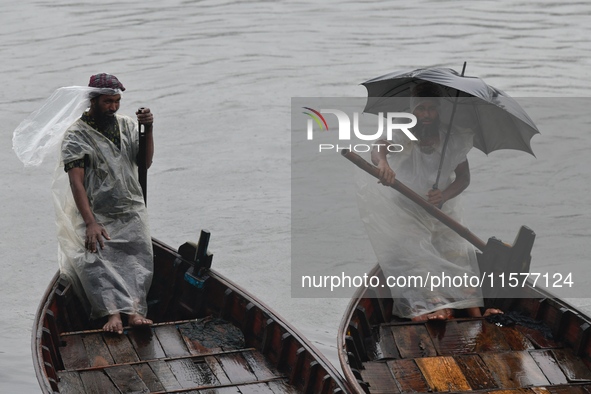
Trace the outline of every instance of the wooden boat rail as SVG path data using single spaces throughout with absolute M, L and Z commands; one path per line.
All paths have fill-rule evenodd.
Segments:
M 194 264 L 163 243 L 153 239 L 155 262 L 154 280 L 148 297 L 149 317 L 156 323 L 148 329 L 126 329 L 122 336 L 101 331 L 102 322 L 87 322 L 85 313 L 70 284 L 56 273 L 36 316 L 32 347 L 35 369 L 43 393 L 125 393 L 130 392 L 153 393 L 313 393 L 327 394 L 348 393 L 348 388 L 328 361 L 307 342 L 299 332 L 285 323 L 271 310 L 245 291 L 211 270 L 195 273 Z M 202 338 L 206 324 L 211 330 L 214 339 Z M 222 344 L 218 347 L 211 344 L 221 339 Z M 234 343 L 241 340 L 243 344 L 238 346 Z

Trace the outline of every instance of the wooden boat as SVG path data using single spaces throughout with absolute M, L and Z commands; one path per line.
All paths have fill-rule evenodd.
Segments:
M 591 319 L 567 303 L 554 298 L 548 293 L 527 283 L 524 287 L 516 287 L 508 297 L 503 297 L 488 290 L 484 305 L 516 313 L 525 318 L 540 322 L 539 328 L 520 324 L 499 326 L 482 318 L 459 317 L 446 321 L 415 322 L 393 316 L 391 312 L 393 301 L 388 288 L 361 288 L 350 303 L 340 325 L 338 340 L 339 358 L 345 377 L 355 393 L 428 393 L 432 392 L 522 394 L 591 394 Z M 519 248 L 520 237 L 528 230 L 523 229 L 512 248 L 506 245 L 496 245 L 505 250 L 507 261 L 515 261 L 513 253 Z M 491 269 L 483 252 L 479 257 L 482 270 Z M 369 274 L 383 277 L 378 266 Z M 551 339 L 545 334 L 551 331 Z
M 37 312 L 32 338 L 32 348 L 35 370 L 43 393 L 282 393 L 344 393 L 349 392 L 336 370 L 306 339 L 271 310 L 245 291 L 209 268 L 212 256 L 207 252 L 208 233 L 202 233 L 199 245 L 186 243 L 177 251 L 157 240 L 153 240 L 155 263 L 154 279 L 148 298 L 149 316 L 156 323 L 149 328 L 126 329 L 123 335 L 104 333 L 100 328 L 104 322 L 89 322 L 81 304 L 69 283 L 57 274 L 48 288 Z
M 499 308 L 514 317 L 513 324 L 498 325 L 484 318 L 457 317 L 446 321 L 414 322 L 391 315 L 394 301 L 388 287 L 360 288 L 353 297 L 341 322 L 337 339 L 340 364 L 346 379 L 355 393 L 430 393 L 435 392 L 521 394 L 591 394 L 591 318 L 567 303 L 557 299 L 530 282 L 521 282 L 515 287 L 509 286 L 508 281 L 502 287 L 498 281 L 496 286 L 488 284 L 483 289 L 485 308 Z M 513 245 L 508 245 L 493 237 L 486 243 L 402 184 L 396 180 L 392 187 L 411 199 L 479 249 L 478 260 L 481 272 L 498 279 L 503 274 L 506 280 L 512 274 L 528 273 L 535 234 L 528 228 L 522 227 Z M 342 151 L 343 155 L 359 167 L 377 177 L 377 169 L 350 151 Z M 381 269 L 377 266 L 367 275 L 380 277 L 380 283 L 385 283 Z

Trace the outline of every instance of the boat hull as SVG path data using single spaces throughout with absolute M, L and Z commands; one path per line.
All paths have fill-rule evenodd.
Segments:
M 104 321 L 89 321 L 82 305 L 68 282 L 57 273 L 46 292 L 36 315 L 32 340 L 33 362 L 42 393 L 115 393 L 136 392 L 167 393 L 171 392 L 214 393 L 345 393 L 350 391 L 334 368 L 302 335 L 254 297 L 213 270 L 195 268 L 203 265 L 203 261 L 194 261 L 157 240 L 153 240 L 155 263 L 154 280 L 148 297 L 149 317 L 155 324 L 148 328 L 126 328 L 123 335 L 104 333 L 101 328 Z
M 446 321 L 414 322 L 391 315 L 393 301 L 387 289 L 359 289 L 352 299 L 340 324 L 338 339 L 339 359 L 346 379 L 355 393 L 421 393 L 444 392 L 465 393 L 480 392 L 495 393 L 591 393 L 591 339 L 591 319 L 567 303 L 553 298 L 544 291 L 527 285 L 511 298 L 484 299 L 486 307 L 516 312 L 528 322 L 539 321 L 539 327 L 518 324 L 501 327 L 482 318 L 459 317 Z M 369 275 L 383 276 L 377 265 Z M 552 339 L 543 334 L 550 332 Z

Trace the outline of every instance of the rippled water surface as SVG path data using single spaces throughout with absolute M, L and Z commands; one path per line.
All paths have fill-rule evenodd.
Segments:
M 468 72 L 517 97 L 587 97 L 591 88 L 591 17 L 591 2 L 516 1 L 186 1 L 164 0 L 101 2 L 46 0 L 16 2 L 3 0 L 0 29 L 2 131 L 1 135 L 1 225 L 0 392 L 38 392 L 30 356 L 31 325 L 37 305 L 57 267 L 55 233 L 49 189 L 53 160 L 38 168 L 24 168 L 11 151 L 12 130 L 59 86 L 84 85 L 92 73 L 109 72 L 118 76 L 126 87 L 121 113 L 131 114 L 138 106 L 149 106 L 155 114 L 156 158 L 149 177 L 149 207 L 153 235 L 174 246 L 196 238 L 201 227 L 211 230 L 215 268 L 258 296 L 295 325 L 336 364 L 336 330 L 347 299 L 295 299 L 290 295 L 290 103 L 292 97 L 365 96 L 361 81 L 398 69 L 438 65 L 459 69 L 467 60 Z M 542 133 L 532 141 L 537 158 L 514 152 L 471 153 L 472 182 L 465 199 L 471 229 L 485 239 L 492 234 L 511 242 L 520 224 L 529 224 L 538 234 L 533 264 L 538 269 L 584 272 L 588 261 L 590 228 L 589 121 L 581 116 L 569 127 L 544 127 L 548 112 L 533 111 Z M 585 308 L 588 302 L 580 298 L 577 302 Z

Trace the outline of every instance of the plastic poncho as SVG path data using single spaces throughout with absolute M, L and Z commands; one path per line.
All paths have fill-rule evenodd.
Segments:
M 84 109 L 89 107 L 91 97 L 102 94 L 112 95 L 122 93 L 118 89 L 70 86 L 57 89 L 39 108 L 30 115 L 15 129 L 13 137 L 13 149 L 20 160 L 27 166 L 36 166 L 59 151 L 59 162 L 55 170 L 52 188 L 58 231 L 58 257 L 61 273 L 67 277 L 91 311 L 91 317 L 95 318 L 119 312 L 145 315 L 147 311 L 146 296 L 151 282 L 153 269 L 153 258 L 147 213 L 138 179 L 136 161 L 139 145 L 136 124 L 131 118 L 117 115 L 121 136 L 121 150 L 99 133 L 79 119 Z M 98 223 L 105 227 L 112 240 L 105 240 L 105 248 L 93 254 L 84 249 L 85 225 L 74 201 L 67 174 L 63 170 L 65 163 L 88 156 L 85 172 L 85 186 L 92 210 Z
M 426 287 L 414 285 L 408 279 L 405 287 L 390 287 L 394 301 L 393 313 L 399 317 L 410 318 L 446 308 L 460 309 L 482 305 L 481 291 L 470 287 L 448 285 L 431 290 L 430 283 L 432 275 L 452 277 L 479 274 L 474 248 L 465 240 L 429 214 L 421 207 L 395 190 L 377 183 L 376 179 L 360 171 L 357 176 L 358 190 L 358 204 L 361 218 L 365 226 L 371 243 L 385 277 L 406 277 L 419 276 L 428 282 Z M 441 151 L 447 126 L 440 125 L 440 145 L 430 152 L 422 151 L 417 142 L 411 141 L 401 133 L 395 135 L 392 142 L 403 146 L 403 151 L 396 153 L 391 153 L 387 156 L 391 168 L 395 171 L 397 179 L 425 198 L 429 189 L 434 185 L 441 156 Z M 439 184 L 439 188 L 443 190 L 452 183 L 456 166 L 463 162 L 472 146 L 472 133 L 453 130 L 446 151 Z M 444 203 L 442 211 L 461 223 L 460 195 Z
M 121 150 L 101 134 L 79 119 L 65 133 L 61 148 L 61 163 L 57 168 L 52 187 L 57 220 L 59 245 L 58 258 L 61 270 L 71 281 L 77 290 L 85 294 L 91 308 L 91 318 L 97 318 L 119 312 L 129 314 L 137 313 L 144 316 L 147 312 L 146 297 L 152 279 L 153 257 L 147 212 L 137 174 L 138 134 L 134 121 L 129 117 L 116 115 L 121 134 Z M 67 174 L 63 170 L 63 163 L 87 157 L 84 182 L 92 211 L 98 223 L 105 227 L 111 239 L 104 241 L 105 247 L 93 254 L 84 248 L 86 226 L 77 208 L 69 186 Z

